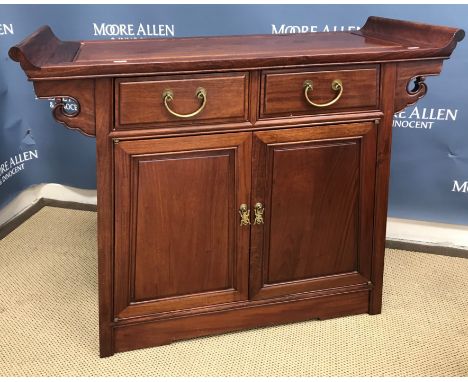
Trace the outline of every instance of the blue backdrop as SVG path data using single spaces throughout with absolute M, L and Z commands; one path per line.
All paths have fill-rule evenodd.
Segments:
M 53 121 L 48 100 L 35 100 L 32 87 L 17 63 L 12 62 L 7 55 L 8 49 L 42 25 L 48 24 L 61 40 L 75 40 L 123 38 L 153 38 L 207 35 L 293 33 L 357 29 L 364 24 L 368 15 L 373 15 L 459 27 L 468 31 L 468 5 L 209 5 L 0 5 L 0 209 L 21 191 L 34 184 L 54 182 L 81 188 L 93 189 L 96 185 L 95 170 L 95 140 L 69 130 Z M 463 41 L 445 64 L 441 76 L 427 79 L 429 94 L 417 104 L 396 115 L 394 120 L 389 215 L 396 217 L 468 225 L 468 41 Z

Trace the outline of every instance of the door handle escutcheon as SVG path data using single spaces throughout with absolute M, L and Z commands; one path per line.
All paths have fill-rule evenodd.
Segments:
M 256 225 L 264 224 L 263 216 L 264 212 L 264 208 L 262 204 L 263 203 L 257 202 L 254 207 L 255 218 L 253 224 Z
M 248 204 L 241 204 L 239 208 L 239 213 L 241 217 L 240 226 L 246 225 L 250 225 L 250 211 L 247 205 Z

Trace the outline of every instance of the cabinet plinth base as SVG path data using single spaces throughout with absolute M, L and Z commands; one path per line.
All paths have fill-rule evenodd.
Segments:
M 324 296 L 258 306 L 247 306 L 242 308 L 218 311 L 174 318 L 130 324 L 116 325 L 113 330 L 114 352 L 121 352 L 169 344 L 175 341 L 179 340 L 231 332 L 244 329 L 248 329 L 315 319 L 326 319 L 357 314 L 367 313 L 369 309 L 369 290 Z

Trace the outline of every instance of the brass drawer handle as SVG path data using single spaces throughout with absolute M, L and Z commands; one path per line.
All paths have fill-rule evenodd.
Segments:
M 200 87 L 196 89 L 195 94 L 197 98 L 201 100 L 201 104 L 199 108 L 195 111 L 191 113 L 187 114 L 180 114 L 174 111 L 169 107 L 168 102 L 171 102 L 174 98 L 174 94 L 172 90 L 168 89 L 164 90 L 162 96 L 166 109 L 173 115 L 180 118 L 188 118 L 193 117 L 199 114 L 205 108 L 207 100 L 207 93 L 206 89 Z
M 264 212 L 264 208 L 262 204 L 262 203 L 259 202 L 255 204 L 254 209 L 255 216 L 254 223 L 252 224 L 257 225 L 264 224 L 263 216 Z
M 304 89 L 304 93 L 305 97 L 309 104 L 316 107 L 326 107 L 332 105 L 338 101 L 342 95 L 343 91 L 343 85 L 341 80 L 337 79 L 335 79 L 334 81 L 333 79 L 331 86 L 332 90 L 333 90 L 338 93 L 335 98 L 328 102 L 321 104 L 315 103 L 309 99 L 308 92 L 313 90 L 313 82 L 310 80 L 306 80 L 303 85 Z
M 239 209 L 239 213 L 241 217 L 240 226 L 246 225 L 250 225 L 250 211 L 248 208 L 247 204 L 241 204 Z

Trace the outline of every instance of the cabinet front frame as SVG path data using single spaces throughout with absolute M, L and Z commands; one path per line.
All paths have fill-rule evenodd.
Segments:
M 168 324 L 173 322 L 176 329 L 179 316 L 191 321 L 197 316 L 206 318 L 206 322 L 211 322 L 219 312 L 223 312 L 232 319 L 246 314 L 257 318 L 261 326 L 278 322 L 276 318 L 265 316 L 265 306 L 275 306 L 282 307 L 284 303 L 299 304 L 303 301 L 316 301 L 312 312 L 301 312 L 300 319 L 337 317 L 345 315 L 362 313 L 379 314 L 381 308 L 386 204 L 388 189 L 388 179 L 385 183 L 385 174 L 389 172 L 390 155 L 388 150 L 391 139 L 391 123 L 393 114 L 389 111 L 393 105 L 395 89 L 396 64 L 381 65 L 379 89 L 381 110 L 307 117 L 277 118 L 262 121 L 258 121 L 260 90 L 260 70 L 250 71 L 250 113 L 253 124 L 225 126 L 217 124 L 152 128 L 144 131 L 139 128 L 123 131 L 115 131 L 113 115 L 114 80 L 103 79 L 97 80 L 96 96 L 107 100 L 103 107 L 97 108 L 99 126 L 97 130 L 98 152 L 107 163 L 98 163 L 98 197 L 101 203 L 97 213 L 101 232 L 109 232 L 111 236 L 99 235 L 100 341 L 101 357 L 109 356 L 117 352 L 169 343 L 176 339 L 174 332 L 168 333 L 168 339 L 162 339 L 158 333 L 147 332 L 147 339 L 131 339 L 121 334 L 133 326 L 137 332 L 143 333 L 145 324 L 157 326 L 160 321 L 163 328 Z M 336 124 L 363 123 L 374 123 L 378 134 L 377 145 L 373 237 L 368 238 L 374 243 L 374 252 L 371 260 L 372 273 L 371 282 L 347 286 L 263 299 L 251 299 L 178 311 L 144 314 L 138 317 L 117 317 L 114 313 L 115 292 L 113 282 L 115 275 L 114 238 L 114 208 L 117 201 L 114 194 L 113 177 L 115 164 L 114 149 L 118 142 L 175 137 L 182 137 L 216 135 L 245 132 L 253 133 L 260 132 L 281 131 L 294 128 L 299 130 L 305 127 L 325 127 Z M 187 338 L 201 335 L 196 329 L 191 336 L 175 329 L 178 338 Z M 351 299 L 359 295 L 362 301 L 356 305 Z M 206 329 L 208 334 L 216 333 L 215 329 Z M 242 327 L 248 328 L 254 325 L 245 323 Z M 280 322 L 291 322 L 295 319 L 285 319 Z M 230 330 L 226 327 L 220 333 Z

